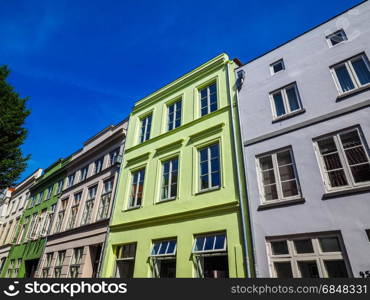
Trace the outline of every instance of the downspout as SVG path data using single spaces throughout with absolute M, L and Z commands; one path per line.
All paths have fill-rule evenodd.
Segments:
M 242 223 L 242 229 L 244 246 L 245 256 L 245 265 L 247 278 L 251 278 L 251 271 L 249 251 L 249 246 L 247 234 L 246 222 L 245 213 L 246 209 L 244 205 L 245 204 L 243 200 L 241 180 L 241 172 L 239 162 L 239 156 L 237 144 L 237 139 L 234 124 L 235 119 L 234 114 L 234 105 L 232 97 L 231 98 L 232 93 L 232 89 L 230 83 L 230 73 L 229 66 L 230 64 L 228 60 L 226 71 L 228 91 L 228 96 L 230 104 L 231 116 L 232 121 L 231 124 L 231 129 L 232 131 L 234 148 L 236 156 L 237 179 L 238 183 L 238 190 Z M 238 106 L 238 101 L 236 104 L 236 109 Z
M 114 211 L 116 200 L 116 196 L 118 189 L 120 178 L 122 171 L 121 169 L 123 164 L 123 159 L 117 171 L 118 173 L 117 179 L 113 195 L 113 198 L 112 205 L 110 213 L 109 222 L 105 239 L 103 245 L 103 247 L 99 261 L 99 264 L 97 272 L 97 278 L 101 278 L 100 274 L 101 272 L 102 266 L 102 262 L 105 257 L 105 256 L 107 249 L 107 241 L 109 237 L 110 233 L 110 226 L 112 222 L 113 211 Z M 122 157 L 123 157 L 125 145 L 127 129 L 126 130 L 125 137 L 125 141 L 121 144 L 122 148 Z M 128 125 L 127 123 L 127 127 L 128 129 Z

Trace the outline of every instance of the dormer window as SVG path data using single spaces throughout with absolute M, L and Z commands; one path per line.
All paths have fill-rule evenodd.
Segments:
M 328 42 L 330 47 L 332 47 L 342 42 L 347 40 L 347 37 L 344 31 L 345 30 L 339 30 L 333 33 L 328 36 L 327 37 Z
M 270 63 L 270 67 L 271 75 L 272 75 L 284 70 L 285 68 L 284 62 L 283 59 L 281 59 L 277 61 L 271 64 Z

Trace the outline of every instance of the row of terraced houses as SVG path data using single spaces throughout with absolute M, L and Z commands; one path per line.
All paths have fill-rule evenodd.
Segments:
M 60 159 L 44 170 L 37 170 L 16 186 L 3 191 L 0 200 L 0 277 L 75 278 L 107 277 L 134 278 L 183 278 L 316 277 L 370 277 L 370 153 L 368 144 L 370 137 L 370 3 L 365 1 L 305 33 L 245 64 L 221 54 L 137 102 L 128 118 L 116 125 L 109 126 L 85 142 L 80 149 L 66 158 Z

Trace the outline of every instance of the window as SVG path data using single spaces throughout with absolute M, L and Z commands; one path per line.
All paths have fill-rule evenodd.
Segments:
M 182 104 L 182 100 L 178 101 L 169 105 L 167 109 L 168 111 L 168 131 L 170 131 L 174 129 L 179 127 L 181 124 Z
M 142 202 L 143 190 L 145 173 L 145 169 L 142 169 L 132 173 L 132 181 L 130 199 L 129 204 L 129 208 L 140 207 Z
M 13 277 L 15 278 L 18 277 L 19 273 L 19 269 L 20 269 L 22 263 L 22 259 L 20 258 L 19 257 L 16 261 L 16 264 L 15 265 Z
M 142 143 L 149 139 L 150 139 L 151 128 L 152 120 L 152 115 L 149 115 L 141 120 L 141 125 L 140 136 L 140 140 L 139 138 L 140 143 Z
M 218 109 L 217 98 L 217 88 L 216 83 L 214 83 L 204 88 L 199 91 L 200 96 L 200 100 L 201 116 L 203 116 L 215 111 Z
M 56 204 L 55 204 L 51 206 L 49 211 L 47 211 L 41 232 L 41 235 L 44 236 L 48 235 L 50 232 L 52 224 L 54 217 L 56 206 Z
M 0 275 L 2 272 L 5 264 L 6 258 L 6 257 L 2 257 L 0 260 Z
M 225 233 L 220 233 L 218 234 L 213 234 L 197 236 L 195 238 L 194 244 L 192 252 L 195 258 L 198 277 L 205 278 L 227 278 L 229 275 L 228 267 L 227 246 L 227 241 Z
M 36 197 L 35 205 L 38 205 L 43 200 L 44 192 L 45 191 L 43 191 L 39 193 Z
M 97 190 L 97 184 L 96 186 L 90 187 L 88 190 L 88 197 L 85 203 L 85 206 L 84 211 L 82 216 L 81 225 L 89 224 L 91 221 L 94 202 L 96 196 Z
M 344 277 L 348 277 L 348 273 L 341 246 L 338 235 L 323 235 L 321 236 L 311 236 L 283 239 L 271 239 L 267 241 L 272 277 L 285 278 L 321 278 Z
M 74 185 L 75 175 L 75 173 L 74 173 L 70 175 L 69 175 L 67 179 L 67 188 L 68 188 Z
M 103 157 L 99 158 L 99 159 L 95 161 L 94 166 L 94 174 L 97 174 L 101 172 L 102 170 L 103 165 L 104 157 Z
M 354 90 L 366 85 L 370 84 L 370 69 L 369 62 L 365 54 L 362 54 L 357 56 L 346 61 L 336 65 L 331 68 L 332 73 L 340 94 Z
M 108 218 L 109 210 L 111 199 L 111 195 L 113 187 L 113 178 L 109 179 L 104 182 L 103 193 L 101 197 L 101 198 L 98 211 L 97 220 L 101 220 L 107 218 Z
M 59 251 L 57 255 L 57 257 L 54 269 L 54 278 L 59 278 L 61 277 L 61 273 L 65 258 L 66 252 L 67 251 Z
M 283 59 L 281 59 L 275 62 L 270 65 L 270 70 L 272 75 L 277 73 L 285 69 L 285 67 Z
M 82 196 L 82 192 L 80 192 L 75 194 L 74 193 L 73 205 L 72 205 L 67 227 L 67 229 L 71 229 L 75 227 L 76 223 L 76 220 L 79 206 Z
M 15 265 L 15 259 L 11 259 L 8 267 L 6 277 L 9 278 L 13 278 L 13 272 Z
M 176 247 L 177 243 L 176 240 L 168 240 L 166 241 L 162 241 L 154 242 L 152 248 L 150 256 L 153 264 L 153 277 L 158 278 L 176 278 Z
M 331 47 L 336 45 L 342 42 L 347 40 L 347 37 L 344 31 L 343 30 L 339 30 L 327 36 L 327 38 L 328 42 Z
M 24 222 L 22 226 L 21 232 L 19 236 L 20 239 L 17 242 L 17 244 L 19 244 L 25 240 L 26 238 L 27 233 L 28 225 L 30 218 L 28 215 L 26 218 L 25 216 Z
M 118 278 L 133 278 L 135 261 L 136 249 L 136 243 L 133 243 L 125 245 L 119 246 L 116 249 L 116 264 L 115 277 Z
M 49 186 L 51 187 L 48 187 L 47 193 L 46 200 L 49 200 L 51 198 L 53 189 L 53 186 Z
M 65 181 L 61 180 L 58 182 L 57 190 L 57 194 L 61 193 L 63 188 L 63 182 Z
M 70 268 L 70 278 L 78 278 L 79 276 L 80 270 L 80 266 L 82 262 L 83 251 L 83 247 L 79 247 L 81 248 L 77 248 L 73 249 L 73 254 L 71 263 Z
M 109 153 L 109 165 L 112 166 L 118 162 L 117 157 L 118 159 L 120 148 L 118 148 L 114 150 Z
M 44 268 L 43 266 L 42 273 L 42 278 L 48 278 L 49 274 L 49 270 L 50 270 L 53 257 L 53 253 L 47 253 L 45 257 Z
M 358 127 L 350 130 L 345 130 L 336 134 L 322 138 L 316 141 L 317 151 L 322 172 L 327 190 L 352 188 L 361 185 L 366 185 L 370 184 L 370 164 L 369 155 L 364 145 L 363 139 Z
M 86 166 L 80 170 L 80 180 L 81 182 L 85 180 L 86 180 L 88 172 L 88 166 Z
M 162 179 L 162 187 L 161 200 L 167 200 L 176 198 L 177 194 L 178 171 L 178 158 L 174 158 L 174 159 L 169 160 L 162 163 L 162 168 L 163 172 Z
M 301 196 L 300 190 L 297 178 L 296 168 L 294 163 L 293 154 L 291 149 L 286 149 L 270 154 L 258 158 L 258 163 L 260 187 L 261 194 L 264 202 L 279 201 L 287 200 Z
M 217 143 L 212 145 L 211 145 L 199 150 L 200 174 L 200 190 L 205 190 L 213 188 L 219 188 L 221 183 L 220 172 L 220 161 L 219 144 Z
M 55 233 L 57 233 L 61 231 L 65 214 L 66 209 L 68 204 L 68 199 L 63 199 L 61 202 L 60 208 L 58 213 L 55 228 Z
M 38 219 L 37 213 L 33 214 L 32 217 L 31 222 L 28 234 L 28 238 L 31 239 L 33 238 L 36 232 L 37 227 L 37 223 Z
M 278 118 L 302 110 L 301 103 L 298 91 L 297 85 L 295 83 L 280 89 L 271 93 L 270 96 L 271 97 L 273 114 L 274 118 Z

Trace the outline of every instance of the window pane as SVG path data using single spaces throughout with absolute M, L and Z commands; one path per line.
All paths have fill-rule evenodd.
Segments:
M 330 138 L 323 139 L 319 141 L 318 140 L 318 144 L 320 151 L 321 154 L 326 154 L 331 153 L 337 151 L 337 148 L 334 141 L 333 137 L 328 137 Z
M 176 245 L 176 241 L 170 241 L 169 244 L 167 251 L 168 254 L 173 254 L 175 250 Z
M 351 78 L 345 65 L 342 65 L 342 66 L 335 68 L 335 71 L 341 87 L 343 92 L 345 92 L 354 89 L 354 85 Z
M 312 253 L 314 252 L 311 239 L 305 239 L 303 240 L 294 240 L 294 243 L 296 251 L 299 254 L 308 253 Z
M 370 165 L 369 163 L 361 165 L 352 167 L 351 166 L 351 171 L 355 182 L 363 182 L 370 181 Z
M 296 94 L 296 89 L 293 85 L 293 87 L 287 88 L 286 91 L 289 103 L 290 109 L 290 111 L 294 111 L 300 108 L 297 92 Z
M 282 185 L 283 197 L 290 197 L 295 196 L 299 194 L 298 191 L 297 184 L 295 180 L 291 180 L 293 181 L 282 182 Z
M 208 161 L 204 161 L 206 162 L 202 162 L 200 166 L 201 168 L 201 175 L 203 175 L 208 174 L 209 170 L 208 169 Z
M 276 115 L 279 116 L 286 114 L 286 112 L 284 107 L 283 100 L 281 92 L 280 92 L 273 94 L 274 103 L 275 105 Z
M 205 149 L 200 150 L 200 160 L 201 162 L 206 161 L 207 161 L 208 157 L 208 150 L 207 148 Z
M 265 186 L 264 189 L 265 199 L 266 201 L 278 199 L 277 188 L 276 190 L 276 185 L 268 185 L 270 186 Z
M 358 131 L 356 130 L 352 130 L 354 131 L 347 132 L 339 135 L 344 149 L 360 145 L 362 145 L 361 140 L 358 134 Z
M 338 238 L 336 237 L 328 237 L 326 238 L 321 238 L 319 239 L 322 252 L 336 252 L 341 251 L 341 250 Z
M 283 181 L 291 179 L 294 179 L 295 177 L 293 166 L 294 165 L 286 165 L 288 166 L 279 167 L 279 171 L 281 180 Z
M 203 250 L 203 246 L 205 238 L 206 237 L 198 237 L 196 238 L 195 251 L 201 251 Z
M 219 154 L 219 148 L 218 144 L 216 144 L 211 146 L 210 145 L 211 158 L 218 158 Z
M 347 278 L 348 276 L 347 270 L 345 264 L 343 260 L 328 260 L 324 262 L 328 275 L 329 278 Z
M 288 150 L 289 151 L 285 151 L 277 153 L 277 158 L 278 164 L 279 166 L 286 165 L 292 163 L 292 160 L 290 151 Z
M 302 278 L 320 278 L 316 261 L 300 261 L 299 263 L 298 261 L 298 265 L 301 275 Z
M 216 235 L 216 238 L 215 249 L 224 249 L 225 239 L 225 235 Z
M 215 236 L 208 236 L 206 237 L 206 241 L 205 245 L 204 250 L 213 250 L 213 246 L 215 238 Z
M 276 63 L 273 65 L 273 69 L 274 73 L 276 73 L 282 70 L 283 70 L 283 64 L 280 60 L 280 62 Z
M 201 176 L 201 189 L 205 189 L 209 187 L 209 184 L 208 175 L 203 175 L 205 176 Z
M 270 156 L 265 156 L 267 157 L 263 157 L 259 159 L 260 165 L 260 166 L 262 170 L 271 169 L 273 168 L 272 157 Z
M 280 278 L 293 278 L 293 276 L 290 262 L 275 262 L 274 265 L 276 272 L 277 277 Z
M 361 84 L 362 85 L 366 85 L 364 84 L 370 83 L 370 72 L 363 58 L 362 57 L 358 59 L 351 62 L 358 78 Z
M 220 185 L 220 177 L 219 172 L 215 172 L 211 174 L 212 186 L 213 187 L 221 186 Z
M 266 171 L 263 171 L 262 174 L 263 184 L 266 185 L 275 183 L 275 179 L 274 170 L 270 170 Z
M 341 32 L 338 32 L 330 36 L 330 41 L 332 45 L 333 46 L 337 44 L 346 40 L 347 40 L 347 38 L 344 32 L 343 31 L 339 31 Z
M 161 245 L 160 249 L 159 250 L 159 254 L 165 254 L 167 249 L 167 247 L 169 243 L 167 240 L 166 242 L 162 242 Z
M 214 93 L 216 93 L 216 84 L 213 84 L 209 86 L 209 90 L 211 94 Z
M 333 187 L 345 186 L 348 185 L 348 180 L 347 182 L 346 176 L 343 170 L 337 170 L 339 171 L 334 171 L 328 172 L 329 179 L 330 181 L 330 185 Z
M 289 254 L 288 245 L 287 246 L 287 241 L 277 241 L 275 242 L 271 242 L 272 254 L 274 255 L 278 255 Z

